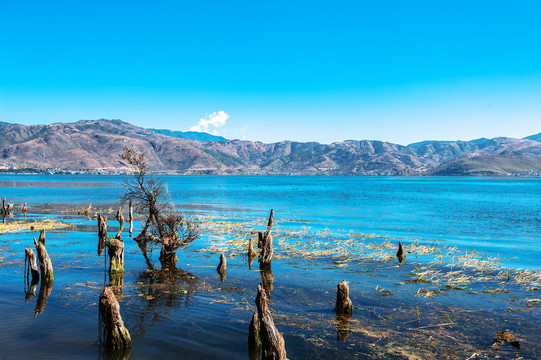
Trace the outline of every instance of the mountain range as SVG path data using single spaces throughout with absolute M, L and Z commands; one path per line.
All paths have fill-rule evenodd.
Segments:
M 235 140 L 201 141 L 170 136 L 166 131 L 144 129 L 119 120 L 83 120 L 73 123 L 56 123 L 48 125 L 25 125 L 0 123 L 0 166 L 4 168 L 29 169 L 63 171 L 123 172 L 129 169 L 118 156 L 127 145 L 145 153 L 153 170 L 169 173 L 190 174 L 281 174 L 304 175 L 472 175 L 541 175 L 541 134 L 533 135 L 523 139 L 501 137 L 492 139 L 478 139 L 470 141 L 425 141 L 405 146 L 382 141 L 368 140 L 350 140 L 328 144 L 286 141 L 268 144 L 258 142 Z

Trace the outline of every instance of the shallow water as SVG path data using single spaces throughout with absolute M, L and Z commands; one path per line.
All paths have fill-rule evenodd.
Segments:
M 2 188 L 2 194 L 11 202 L 28 202 L 30 218 L 52 217 L 77 224 L 77 228 L 47 233 L 47 246 L 55 271 L 55 282 L 45 305 L 39 301 L 39 285 L 33 298 L 25 301 L 24 264 L 24 247 L 32 247 L 33 233 L 0 235 L 0 319 L 0 358 L 12 359 L 43 358 L 121 358 L 248 359 L 247 335 L 258 283 L 263 280 L 256 261 L 250 270 L 245 255 L 228 256 L 227 279 L 222 283 L 216 271 L 219 253 L 199 250 L 226 240 L 228 236 L 204 231 L 197 241 L 179 252 L 178 271 L 173 273 L 149 272 L 136 244 L 125 233 L 126 255 L 126 272 L 120 285 L 115 286 L 125 324 L 132 334 L 133 346 L 128 355 L 106 353 L 99 347 L 97 301 L 102 288 L 111 281 L 104 270 L 104 258 L 97 256 L 97 222 L 75 215 L 74 209 L 91 203 L 103 209 L 114 206 L 121 192 L 119 176 L 28 176 L 0 176 L 0 184 L 16 182 L 17 186 Z M 412 272 L 426 264 L 410 256 L 405 266 L 398 267 L 394 261 L 354 260 L 342 267 L 334 258 L 302 259 L 285 256 L 272 261 L 273 280 L 271 306 L 277 327 L 284 335 L 289 359 L 375 358 L 405 359 L 415 352 L 421 358 L 467 358 L 477 351 L 487 357 L 516 358 L 534 358 L 540 353 L 539 304 L 526 300 L 539 298 L 539 290 L 527 289 L 503 280 L 473 283 L 466 290 L 446 289 L 443 283 L 418 283 Z M 172 200 L 177 207 L 193 215 L 222 215 L 235 221 L 258 219 L 264 222 L 270 208 L 276 209 L 276 219 L 284 230 L 297 230 L 304 225 L 314 232 L 327 228 L 333 233 L 357 232 L 382 234 L 397 240 L 457 245 L 461 249 L 476 249 L 485 255 L 506 257 L 505 264 L 514 267 L 540 268 L 541 179 L 431 178 L 189 177 L 166 177 Z M 355 308 L 347 329 L 337 321 L 332 311 L 336 294 L 336 283 L 348 279 Z M 506 344 L 497 354 L 488 350 L 496 331 L 509 329 L 521 337 L 523 348 L 519 351 Z M 442 292 L 431 299 L 413 295 L 420 288 Z M 57 181 L 70 182 L 75 186 L 53 187 Z M 109 214 L 110 233 L 116 230 L 116 223 Z M 159 269 L 158 248 L 152 259 Z

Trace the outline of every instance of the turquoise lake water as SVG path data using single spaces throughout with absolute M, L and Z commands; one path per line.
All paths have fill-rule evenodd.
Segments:
M 227 236 L 204 234 L 187 248 L 178 251 L 179 259 L 176 272 L 149 271 L 136 243 L 125 232 L 125 273 L 120 282 L 115 282 L 105 272 L 104 257 L 97 257 L 97 221 L 76 214 L 75 208 L 84 208 L 90 203 L 100 209 L 117 208 L 121 190 L 121 176 L 46 175 L 0 175 L 0 196 L 16 204 L 15 215 L 6 221 L 21 220 L 20 203 L 28 202 L 29 219 L 53 218 L 76 224 L 76 228 L 48 232 L 46 245 L 56 273 L 50 296 L 30 295 L 24 281 L 24 248 L 33 248 L 32 238 L 36 233 L 0 234 L 0 359 L 58 358 L 101 359 L 251 359 L 247 344 L 248 324 L 255 309 L 254 301 L 257 284 L 268 279 L 255 263 L 249 268 L 245 254 L 228 257 L 227 278 L 223 283 L 216 272 L 219 252 L 198 251 L 213 243 L 227 241 Z M 523 344 L 521 352 L 505 345 L 496 355 L 503 359 L 534 358 L 541 352 L 539 325 L 541 308 L 540 286 L 522 285 L 497 278 L 450 286 L 442 274 L 442 282 L 420 281 L 416 274 L 430 266 L 436 271 L 458 270 L 442 264 L 428 265 L 410 254 L 405 265 L 398 266 L 394 258 L 381 261 L 359 258 L 344 264 L 336 263 L 335 258 L 287 258 L 279 249 L 272 263 L 271 308 L 277 327 L 283 333 L 289 359 L 407 359 L 407 352 L 419 352 L 422 359 L 464 359 L 476 352 L 488 351 L 496 331 L 509 330 L 519 335 Z M 165 176 L 172 202 L 189 215 L 207 215 L 235 221 L 257 220 L 265 222 L 272 207 L 278 225 L 286 230 L 320 232 L 339 240 L 347 240 L 349 231 L 382 236 L 369 239 L 375 243 L 386 241 L 458 247 L 461 252 L 476 251 L 482 257 L 499 257 L 502 265 L 512 268 L 541 269 L 541 178 L 331 177 Z M 125 323 L 132 336 L 133 348 L 127 353 L 109 353 L 99 346 L 97 300 L 104 285 L 114 285 Z M 355 307 L 345 339 L 333 312 L 337 284 L 344 279 L 350 284 L 350 296 Z M 109 234 L 116 232 L 117 223 L 109 212 Z M 419 290 L 436 292 L 434 297 L 419 296 Z M 159 266 L 157 248 L 151 256 L 155 266 Z

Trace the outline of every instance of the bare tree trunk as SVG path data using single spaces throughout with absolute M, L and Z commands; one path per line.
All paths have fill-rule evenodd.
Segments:
M 102 214 L 98 215 L 98 235 L 99 239 L 98 250 L 98 255 L 101 256 L 106 245 L 108 239 L 107 238 L 107 219 L 106 217 L 102 217 L 101 215 Z
M 133 203 L 131 199 L 130 198 L 129 205 L 128 221 L 129 225 L 129 236 L 132 237 L 133 231 Z
M 112 289 L 110 287 L 106 287 L 100 296 L 99 301 L 99 308 L 100 318 L 103 323 L 99 325 L 105 328 L 104 336 L 104 342 L 106 347 L 116 349 L 131 347 L 132 341 L 129 332 L 124 325 L 120 312 L 120 307 Z
M 260 334 L 262 346 L 262 360 L 285 360 L 286 358 L 285 343 L 282 334 L 278 332 L 274 324 L 268 305 L 268 299 L 261 283 L 258 287 L 258 293 L 255 301 L 257 306 L 258 316 L 260 319 Z
M 348 314 L 352 314 L 352 303 L 349 297 L 349 287 L 344 279 L 342 282 L 337 285 L 337 293 L 336 304 L 334 309 L 335 313 L 339 315 Z
M 32 250 L 31 248 L 26 248 L 25 251 L 25 275 L 28 279 L 29 272 L 31 275 L 32 282 L 39 281 L 39 272 L 37 263 L 36 256 Z
M 167 268 L 172 269 L 176 267 L 177 260 L 178 258 L 176 252 L 175 253 L 176 247 L 172 242 L 170 238 L 166 237 L 161 239 L 161 243 L 162 245 L 159 259 L 162 266 L 162 270 L 167 269 Z
M 54 277 L 52 263 L 48 255 L 45 245 L 45 234 L 44 230 L 41 230 L 38 242 L 34 237 L 34 242 L 37 252 L 37 254 L 40 266 L 40 270 L 42 281 L 42 285 L 45 281 L 45 283 L 50 284 L 54 281 Z
M 122 233 L 124 228 L 124 218 L 122 213 L 122 209 L 120 206 L 115 216 L 115 220 L 118 220 L 119 222 L 119 229 L 116 236 L 117 238 L 121 238 Z
M 111 274 L 124 272 L 124 244 L 122 240 L 116 238 L 107 243 L 108 252 L 110 260 L 109 273 Z
M 227 261 L 225 255 L 223 254 L 221 254 L 220 258 L 220 262 L 217 268 L 217 271 L 220 275 L 221 281 L 224 282 L 226 278 L 227 265 Z

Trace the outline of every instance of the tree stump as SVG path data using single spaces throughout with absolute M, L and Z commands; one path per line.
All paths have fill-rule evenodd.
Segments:
M 334 310 L 337 315 L 352 314 L 352 303 L 349 297 L 349 287 L 344 279 L 342 282 L 338 284 L 337 289 L 337 293 L 336 304 Z
M 406 253 L 401 242 L 399 242 L 399 247 L 396 255 L 400 265 L 401 264 L 406 258 Z
M 167 269 L 167 268 L 171 269 L 175 268 L 178 258 L 176 252 L 175 253 L 176 248 L 174 242 L 169 238 L 165 238 L 161 240 L 162 245 L 159 259 L 163 269 Z
M 111 274 L 124 272 L 124 244 L 122 240 L 118 238 L 116 238 L 107 243 L 108 252 L 110 260 L 109 273 Z
M 122 209 L 123 208 L 119 207 L 114 219 L 119 221 L 119 229 L 116 236 L 118 238 L 120 238 L 122 234 L 124 227 L 124 218 L 122 213 Z
M 226 258 L 224 254 L 221 254 L 220 258 L 220 262 L 217 268 L 217 272 L 221 275 L 220 276 L 222 282 L 225 280 L 226 276 L 227 266 L 227 262 Z
M 258 314 L 254 312 L 249 326 L 249 329 L 248 344 L 259 345 L 261 344 L 260 329 L 260 320 Z
M 255 301 L 257 308 L 260 321 L 260 335 L 262 347 L 262 360 L 285 360 L 286 358 L 285 343 L 282 334 L 275 328 L 272 316 L 268 307 L 268 298 L 261 283 L 258 287 L 258 293 Z
M 257 256 L 257 254 L 253 247 L 252 243 L 252 239 L 250 236 L 249 241 L 247 253 L 248 257 L 249 268 L 251 271 L 251 267 L 254 260 Z
M 272 261 L 273 253 L 272 236 L 270 232 L 266 232 L 263 236 L 262 245 L 262 249 L 260 255 L 260 262 L 265 263 L 269 263 Z
M 98 236 L 99 240 L 98 249 L 98 254 L 100 257 L 102 253 L 106 246 L 107 240 L 107 219 L 106 217 L 102 217 L 101 215 L 102 214 L 98 215 Z
M 41 229 L 38 242 L 34 237 L 34 243 L 36 248 L 38 260 L 39 260 L 42 283 L 52 284 L 54 277 L 52 263 L 48 255 L 45 245 L 45 231 Z
M 111 287 L 106 287 L 101 294 L 99 300 L 99 307 L 100 319 L 102 323 L 101 325 L 104 329 L 103 340 L 102 340 L 107 348 L 117 349 L 130 347 L 132 343 L 129 332 L 124 325 L 120 312 L 120 307 Z
M 130 198 L 129 205 L 128 221 L 129 225 L 129 236 L 132 237 L 133 231 L 133 203 L 131 199 Z
M 30 273 L 32 281 L 32 282 L 39 281 L 39 272 L 37 263 L 36 256 L 32 250 L 31 248 L 26 248 L 25 251 L 25 270 L 26 268 L 25 275 L 27 279 Z
M 271 262 L 266 263 L 262 262 L 260 262 L 259 267 L 262 280 L 262 284 L 265 290 L 268 297 L 270 298 L 270 295 L 273 289 L 273 283 L 274 279 Z
M 21 211 L 24 216 L 25 220 L 26 219 L 27 213 L 27 204 L 26 201 L 22 207 Z

